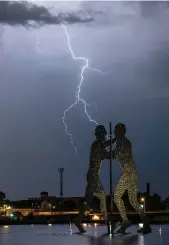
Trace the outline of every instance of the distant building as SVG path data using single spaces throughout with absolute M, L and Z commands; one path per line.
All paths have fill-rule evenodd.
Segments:
M 84 201 L 84 197 L 63 197 L 61 202 L 60 196 L 58 197 L 54 196 L 50 196 L 48 192 L 44 191 L 40 193 L 39 197 L 28 198 L 27 200 L 13 201 L 1 201 L 3 205 L 7 205 L 8 209 L 6 211 L 6 216 L 10 216 L 11 213 L 16 212 L 21 212 L 24 217 L 31 214 L 36 215 L 49 215 L 64 211 L 65 212 L 77 212 L 79 207 L 80 203 Z M 147 211 L 169 210 L 169 197 L 163 202 L 158 194 L 151 195 L 150 190 L 150 185 L 151 184 L 147 183 L 146 187 L 146 192 L 138 193 L 138 201 L 143 208 Z M 134 211 L 133 207 L 130 205 L 127 192 L 125 192 L 122 198 L 123 198 L 125 205 L 126 211 L 131 212 L 129 211 Z M 98 198 L 94 197 L 92 207 L 94 213 L 100 213 L 100 202 Z M 106 196 L 107 204 L 108 210 L 109 208 L 110 200 L 110 196 Z M 113 212 L 118 212 L 117 207 L 113 201 Z
M 167 197 L 164 201 L 164 206 L 166 211 L 169 211 L 169 197 Z
M 47 199 L 48 197 L 48 192 L 44 191 L 40 193 L 41 199 Z

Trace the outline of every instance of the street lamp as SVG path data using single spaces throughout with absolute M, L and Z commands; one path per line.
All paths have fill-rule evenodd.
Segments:
M 143 204 L 144 211 L 146 214 L 146 206 L 145 208 L 146 200 L 144 196 L 143 198 L 142 196 L 141 201 Z

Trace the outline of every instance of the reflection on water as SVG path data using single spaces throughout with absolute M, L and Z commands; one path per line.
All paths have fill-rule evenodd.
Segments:
M 144 235 L 139 234 L 141 235 L 139 235 L 139 240 L 138 244 L 140 245 L 144 245 Z
M 27 225 L 23 226 L 8 226 L 0 227 L 0 245 L 112 245 L 110 244 L 117 245 L 169 245 L 169 225 L 152 226 L 152 233 L 145 235 L 137 234 L 137 226 L 132 226 L 129 230 L 128 228 L 128 233 L 124 235 L 120 234 L 110 235 L 112 236 L 106 234 L 107 230 L 107 227 L 99 225 L 86 225 L 87 234 L 79 234 L 75 226 L 73 225 L 71 226 L 72 232 L 70 232 L 70 225 Z
M 126 236 L 125 238 L 119 235 L 112 236 L 102 235 L 100 237 L 96 238 L 93 236 L 88 236 L 88 243 L 85 244 L 96 245 L 102 245 L 117 244 L 134 245 L 140 245 L 139 242 L 139 238 L 138 234 L 131 234 L 130 236 L 124 235 Z

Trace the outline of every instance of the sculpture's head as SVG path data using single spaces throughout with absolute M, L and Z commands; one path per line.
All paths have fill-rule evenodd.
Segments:
M 126 131 L 126 126 L 124 124 L 120 123 L 116 124 L 116 126 L 114 128 L 114 132 L 116 139 L 123 139 L 125 137 Z
M 98 125 L 95 129 L 95 134 L 96 138 L 102 141 L 105 141 L 105 137 L 107 134 L 105 127 L 102 125 Z

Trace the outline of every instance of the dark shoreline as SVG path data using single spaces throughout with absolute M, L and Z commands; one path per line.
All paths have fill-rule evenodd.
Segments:
M 25 217 L 21 220 L 16 220 L 8 218 L 9 219 L 2 219 L 2 217 L 1 216 L 0 222 L 0 226 L 17 225 L 46 225 L 53 224 L 51 225 L 62 224 L 68 224 L 72 223 L 73 225 L 73 221 L 76 216 L 76 215 L 72 217 L 68 216 L 52 216 L 54 217 L 48 216 L 41 216 L 36 217 L 36 216 L 31 218 Z M 152 218 L 150 217 L 151 224 L 169 224 L 169 220 L 168 217 L 156 217 Z M 95 224 L 104 224 L 104 221 L 102 220 L 94 220 L 86 219 L 82 221 L 82 223 Z M 139 217 L 139 216 L 130 217 L 129 215 L 129 220 L 130 220 L 132 224 L 137 224 L 142 223 Z M 114 220 L 115 222 L 120 221 L 120 217 L 116 217 L 115 215 Z

